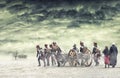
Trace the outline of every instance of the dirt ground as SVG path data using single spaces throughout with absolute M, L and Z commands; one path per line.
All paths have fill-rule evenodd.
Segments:
M 115 68 L 109 67 L 111 68 L 104 68 L 103 56 L 101 59 L 100 64 L 99 66 L 94 66 L 94 62 L 91 67 L 79 67 L 81 66 L 75 67 L 68 67 L 70 66 L 60 67 L 55 66 L 43 67 L 44 66 L 38 67 L 37 64 L 37 58 L 33 57 L 30 57 L 26 59 L 21 59 L 15 60 L 10 56 L 5 59 L 2 59 L 5 57 L 1 56 L 0 59 L 0 78 L 120 78 L 120 60 L 118 60 L 118 63 L 116 67 Z

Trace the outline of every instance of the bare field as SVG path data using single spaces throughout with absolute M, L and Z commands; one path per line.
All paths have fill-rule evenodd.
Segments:
M 70 67 L 67 65 L 64 67 L 51 66 L 49 67 L 42 67 L 44 66 L 38 67 L 37 64 L 37 59 L 34 57 L 30 57 L 27 59 L 22 59 L 14 60 L 10 55 L 8 58 L 4 59 L 2 59 L 3 55 L 0 59 L 0 78 L 120 78 L 120 63 L 118 59 L 118 63 L 116 67 L 114 68 L 104 68 L 103 57 L 101 57 L 100 64 L 99 66 L 94 66 L 94 62 L 91 67 L 79 67 L 81 66 L 75 67 Z

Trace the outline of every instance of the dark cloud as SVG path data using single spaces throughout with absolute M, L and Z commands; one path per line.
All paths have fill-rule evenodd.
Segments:
M 21 0 L 21 1 L 25 2 L 30 3 L 37 3 L 35 2 L 44 3 L 52 2 L 61 3 L 65 3 L 63 2 L 71 3 L 84 2 L 88 3 L 89 2 L 102 2 L 107 1 L 105 2 L 116 1 L 120 1 L 120 0 Z M 7 2 L 8 3 L 16 1 L 20 1 L 20 0 L 6 0 Z

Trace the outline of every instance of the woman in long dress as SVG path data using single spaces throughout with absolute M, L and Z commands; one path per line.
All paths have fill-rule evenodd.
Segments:
M 115 65 L 116 67 L 117 61 L 118 49 L 117 48 L 114 43 L 113 45 L 112 43 L 112 46 L 110 48 L 110 64 L 114 69 Z

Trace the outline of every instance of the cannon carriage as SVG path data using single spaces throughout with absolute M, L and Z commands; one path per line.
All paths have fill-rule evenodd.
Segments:
M 92 65 L 92 55 L 90 50 L 86 48 L 84 48 L 84 53 L 78 53 L 74 50 L 72 49 L 67 53 L 69 54 L 62 54 L 60 60 L 60 66 L 65 66 L 68 61 L 70 67 L 71 66 L 83 66 L 88 67 Z

